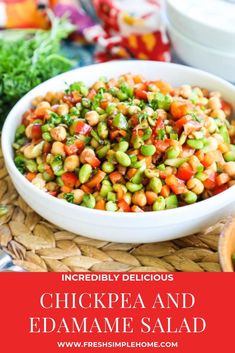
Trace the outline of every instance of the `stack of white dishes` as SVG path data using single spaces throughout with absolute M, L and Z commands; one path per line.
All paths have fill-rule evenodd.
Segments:
M 235 82 L 235 0 L 166 0 L 165 12 L 167 25 L 173 48 L 181 60 L 187 64 L 210 72 L 220 76 L 232 82 Z

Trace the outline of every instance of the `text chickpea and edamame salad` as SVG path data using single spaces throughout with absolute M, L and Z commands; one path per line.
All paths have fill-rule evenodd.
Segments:
M 53 196 L 71 203 L 99 210 L 126 212 L 158 211 L 186 205 L 208 198 L 225 190 L 235 184 L 235 125 L 228 120 L 232 111 L 231 105 L 223 99 L 219 92 L 210 92 L 205 89 L 188 85 L 172 88 L 170 84 L 160 80 L 148 81 L 139 75 L 125 74 L 116 79 L 109 79 L 102 78 L 89 88 L 82 82 L 73 82 L 65 92 L 49 92 L 43 97 L 36 97 L 32 104 L 32 108 L 24 113 L 21 125 L 16 129 L 14 146 L 15 154 L 15 164 L 19 171 L 34 185 Z

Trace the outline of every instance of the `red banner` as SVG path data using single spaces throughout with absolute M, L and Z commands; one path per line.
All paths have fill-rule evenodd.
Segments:
M 223 274 L 177 273 L 56 273 L 46 274 L 40 273 L 0 273 L 1 287 L 1 319 L 0 323 L 1 351 L 9 353 L 22 352 L 26 353 L 37 352 L 55 353 L 60 352 L 95 352 L 148 352 L 187 353 L 210 352 L 217 353 L 233 351 L 233 338 L 234 330 L 231 318 L 234 314 L 234 274 Z

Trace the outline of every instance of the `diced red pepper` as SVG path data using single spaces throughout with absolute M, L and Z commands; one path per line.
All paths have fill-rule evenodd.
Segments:
M 173 118 L 175 119 L 179 119 L 186 115 L 188 112 L 189 108 L 188 104 L 178 101 L 173 101 L 170 108 L 170 112 Z
M 203 182 L 204 185 L 206 189 L 210 190 L 215 188 L 216 186 L 216 176 L 217 176 L 216 172 L 212 171 L 206 171 L 204 172 L 208 174 L 208 178 L 204 181 Z
M 100 167 L 98 166 L 102 163 L 101 162 L 96 156 L 90 155 L 92 156 L 87 156 L 85 159 L 88 164 L 89 164 L 94 168 Z
M 113 184 L 115 184 L 121 181 L 123 178 L 121 173 L 117 171 L 115 171 L 109 174 L 109 178 Z
M 41 139 L 42 135 L 41 124 L 34 124 L 32 127 L 32 139 L 36 140 Z
M 184 193 L 188 190 L 187 189 L 183 180 L 179 179 L 175 176 L 173 175 L 169 175 L 171 176 L 167 176 L 165 180 L 166 183 L 176 195 Z
M 144 90 L 140 89 L 136 89 L 134 93 L 135 93 L 135 97 L 139 99 L 147 100 L 147 92 Z
M 227 183 L 230 179 L 229 175 L 225 173 L 222 173 L 217 176 L 216 177 L 216 183 L 219 187 L 220 186 Z
M 177 177 L 178 178 L 182 180 L 187 181 L 195 174 L 195 172 L 192 168 L 189 163 L 185 163 L 181 165 L 178 170 L 176 175 Z
M 158 118 L 155 125 L 157 130 L 159 129 L 163 129 L 165 127 L 164 122 L 161 118 Z
M 96 90 L 95 89 L 91 89 L 88 94 L 87 97 L 88 99 L 92 100 L 96 94 Z
M 190 115 L 186 115 L 176 121 L 174 126 L 179 130 L 188 122 L 192 120 L 192 117 Z
M 156 148 L 159 152 L 165 152 L 167 148 L 171 145 L 172 141 L 170 139 L 166 139 L 164 140 L 156 140 L 155 139 L 154 144 Z
M 123 199 L 122 199 L 118 201 L 118 207 L 120 208 L 125 212 L 130 212 L 131 210 L 131 209 L 128 203 Z
M 68 145 L 64 145 L 64 148 L 66 155 L 72 155 L 77 154 L 77 153 L 82 151 L 82 150 L 85 146 L 85 142 L 81 140 L 77 140 L 73 143 L 75 144 Z
M 223 184 L 223 185 L 218 186 L 214 189 L 212 193 L 214 194 L 212 195 L 216 195 L 228 189 L 228 185 L 227 184 Z
M 106 173 L 100 170 L 98 170 L 98 172 L 85 184 L 87 187 L 92 189 L 93 188 L 98 186 L 96 185 L 99 185 L 106 175 Z
M 65 185 L 66 186 L 70 188 L 73 188 L 75 185 L 77 181 L 77 175 L 76 177 L 75 173 L 71 172 L 68 172 L 64 173 L 61 177 L 62 180 Z
M 91 126 L 81 121 L 78 121 L 75 126 L 74 128 L 74 132 L 77 133 L 81 134 L 82 135 L 88 135 L 92 128 L 91 127 Z

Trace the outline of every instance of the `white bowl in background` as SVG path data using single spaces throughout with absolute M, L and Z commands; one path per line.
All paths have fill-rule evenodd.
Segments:
M 189 65 L 209 72 L 217 75 L 231 82 L 235 82 L 235 53 L 233 54 L 226 53 L 207 47 L 196 42 L 190 39 L 186 36 L 181 33 L 167 20 L 166 23 L 172 45 L 176 53 L 183 62 Z
M 114 77 L 124 73 L 143 74 L 148 80 L 161 79 L 165 80 L 175 86 L 187 83 L 193 85 L 204 87 L 214 91 L 219 90 L 225 99 L 233 103 L 235 110 L 235 87 L 221 79 L 202 71 L 176 64 L 147 61 L 118 61 L 84 67 L 62 74 L 39 85 L 23 97 L 13 108 L 9 114 L 3 128 L 2 137 L 2 147 L 7 169 L 17 190 L 22 197 L 36 212 L 49 221 L 69 231 L 93 238 L 118 242 L 126 242 L 133 243 L 163 241 L 185 236 L 202 230 L 235 211 L 235 186 L 213 197 L 195 204 L 186 206 L 180 208 L 156 212 L 136 213 L 124 213 L 95 210 L 67 203 L 49 195 L 32 185 L 17 169 L 14 163 L 12 145 L 16 127 L 21 121 L 22 114 L 28 109 L 35 96 L 44 94 L 48 91 L 57 91 L 65 88 L 69 84 L 77 80 L 81 80 L 90 85 L 101 76 Z
M 213 48 L 222 52 L 232 53 L 235 54 L 235 4 L 231 2 L 218 0 L 165 0 L 165 7 L 166 15 L 171 23 L 177 31 L 185 35 L 192 40 L 197 42 L 209 48 Z

